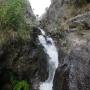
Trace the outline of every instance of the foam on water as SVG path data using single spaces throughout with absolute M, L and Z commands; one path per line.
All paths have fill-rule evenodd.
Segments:
M 47 53 L 49 57 L 48 59 L 48 63 L 49 75 L 48 79 L 44 82 L 42 83 L 41 84 L 39 89 L 42 90 L 52 90 L 53 85 L 53 81 L 56 69 L 57 69 L 58 65 L 58 55 L 57 48 L 55 46 L 54 42 L 51 37 L 46 36 L 45 32 L 43 31 L 45 30 L 40 29 L 41 33 L 42 34 L 38 36 L 38 38 L 41 44 L 44 48 L 45 53 Z

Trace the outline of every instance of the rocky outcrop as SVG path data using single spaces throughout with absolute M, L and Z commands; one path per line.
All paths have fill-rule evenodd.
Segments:
M 15 38 L 14 40 L 12 39 L 9 40 L 8 43 L 4 44 L 1 48 L 0 46 L 0 90 L 6 90 L 4 89 L 11 90 L 13 89 L 12 85 L 12 81 L 11 81 L 13 77 L 16 80 L 26 80 L 29 84 L 30 82 L 30 90 L 37 90 L 39 86 L 40 81 L 43 81 L 47 79 L 48 75 L 48 71 L 46 67 L 47 67 L 47 56 L 44 52 L 43 49 L 44 48 L 40 46 L 37 36 L 40 32 L 39 31 L 37 28 L 33 28 L 33 32 L 31 38 L 32 39 L 28 39 L 24 41 L 21 39 L 20 41 L 20 38 Z
M 24 10 L 24 14 L 26 21 L 26 23 L 32 26 L 34 26 L 38 24 L 38 21 L 37 23 L 36 18 L 30 5 L 30 4 L 29 0 L 25 0 L 25 4 L 24 8 L 25 6 Z
M 90 55 L 89 49 L 90 49 L 89 45 L 90 41 L 89 42 L 90 36 L 89 31 L 83 32 L 84 35 L 81 35 L 76 32 L 72 32 L 68 33 L 67 37 L 68 39 L 69 44 L 70 42 L 69 46 L 70 45 L 68 50 L 69 51 L 67 56 L 66 54 L 66 59 L 64 59 L 64 63 L 67 63 L 68 64 L 70 69 L 69 74 L 69 78 L 68 82 L 69 86 L 69 90 L 88 90 L 90 89 L 89 84 L 90 82 L 89 77 L 90 79 L 89 75 L 90 71 L 89 70 L 89 64 L 90 60 L 89 53 Z M 88 81 L 87 79 L 88 77 Z
M 89 11 L 90 11 L 90 6 L 89 8 L 90 3 L 89 5 L 90 1 L 89 3 L 88 0 L 82 0 L 84 1 L 80 0 L 79 1 L 77 0 L 52 0 L 52 3 L 50 7 L 47 11 L 47 14 L 45 15 L 41 21 L 41 26 L 47 30 L 52 31 L 56 30 L 60 28 L 61 24 L 68 20 L 77 16 L 80 14 L 84 14 Z
M 90 85 L 89 87 L 90 81 L 90 75 L 89 77 L 90 71 L 89 63 L 90 61 L 90 55 L 89 57 L 90 51 L 90 31 L 90 1 L 88 0 L 52 0 L 52 3 L 50 7 L 47 12 L 46 16 L 42 19 L 41 24 L 42 27 L 45 28 L 48 33 L 53 37 L 59 50 L 59 60 L 60 64 L 56 72 L 54 80 L 54 87 L 53 85 L 54 90 L 90 90 Z

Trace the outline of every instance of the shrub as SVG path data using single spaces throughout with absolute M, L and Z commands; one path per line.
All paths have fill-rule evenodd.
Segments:
M 13 90 L 29 90 L 29 85 L 26 81 L 22 80 L 23 81 L 18 81 L 13 88 Z
M 5 0 L 4 2 L 3 0 L 1 4 L 0 2 L 0 21 L 1 27 L 0 25 L 1 29 L 1 30 L 8 29 L 18 30 L 22 28 L 25 28 L 25 23 L 23 13 L 24 9 L 23 11 L 24 7 L 24 0 Z
M 12 89 L 13 90 L 29 90 L 29 83 L 28 85 L 27 81 L 23 80 L 20 81 L 15 79 L 15 76 L 11 76 Z
M 21 40 L 26 40 L 31 38 L 32 28 L 32 26 L 31 25 L 26 23 L 25 12 L 26 11 L 25 8 L 27 7 L 26 0 L 0 0 L 0 44 L 6 43 L 7 40 L 10 40 L 10 38 L 13 39 L 17 39 L 17 37 Z

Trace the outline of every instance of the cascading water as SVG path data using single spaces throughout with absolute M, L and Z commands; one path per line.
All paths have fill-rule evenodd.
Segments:
M 41 35 L 38 35 L 39 40 L 41 44 L 44 48 L 45 53 L 47 53 L 49 57 L 48 62 L 49 76 L 47 80 L 45 82 L 41 83 L 40 87 L 38 88 L 41 90 L 52 90 L 53 86 L 53 81 L 56 69 L 57 69 L 58 65 L 58 53 L 54 43 L 51 37 L 46 36 L 45 32 L 41 29 L 39 28 L 41 32 Z

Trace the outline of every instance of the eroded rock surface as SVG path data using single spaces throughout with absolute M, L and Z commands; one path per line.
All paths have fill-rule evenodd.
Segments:
M 53 85 L 54 90 L 90 90 L 90 75 L 89 77 L 90 71 L 90 64 L 89 66 L 90 58 L 90 2 L 87 0 L 52 0 L 52 3 L 50 7 L 47 12 L 46 17 L 45 15 L 41 22 L 42 27 L 45 28 L 48 33 L 53 37 L 59 50 L 59 57 L 60 65 L 57 70 L 56 73 L 54 81 L 54 87 Z

